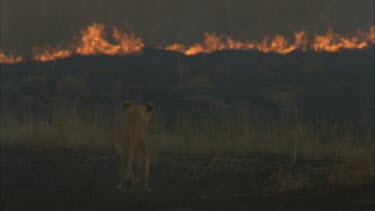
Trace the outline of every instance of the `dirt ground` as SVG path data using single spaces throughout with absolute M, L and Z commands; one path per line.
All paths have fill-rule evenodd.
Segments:
M 1 150 L 1 211 L 36 210 L 126 210 L 132 211 L 145 210 L 197 211 L 202 210 L 354 210 L 375 210 L 374 185 L 362 185 L 358 187 L 343 187 L 326 185 L 327 165 L 322 161 L 298 161 L 292 164 L 287 158 L 275 155 L 252 155 L 247 157 L 231 156 L 195 156 L 183 154 L 174 154 L 160 153 L 152 164 L 150 185 L 152 189 L 152 193 L 143 193 L 138 187 L 132 193 L 121 193 L 116 188 L 119 179 L 114 156 L 109 153 L 72 149 L 56 149 L 52 150 L 28 149 L 3 146 Z

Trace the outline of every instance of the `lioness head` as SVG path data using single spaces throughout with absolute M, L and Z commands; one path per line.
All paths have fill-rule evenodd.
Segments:
M 154 110 L 154 104 L 152 103 L 148 103 L 145 105 L 137 104 L 131 101 L 124 101 L 122 107 L 122 109 L 126 112 L 135 112 L 139 113 L 147 124 L 148 124 L 151 118 L 152 114 Z

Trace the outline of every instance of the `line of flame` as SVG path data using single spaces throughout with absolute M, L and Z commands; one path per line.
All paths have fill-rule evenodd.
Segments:
M 311 42 L 309 40 L 306 32 L 302 31 L 294 34 L 294 42 L 290 42 L 283 35 L 276 35 L 270 40 L 268 36 L 259 42 L 241 41 L 235 40 L 229 36 L 205 33 L 203 41 L 189 46 L 182 45 L 177 43 L 167 46 L 166 50 L 181 52 L 187 55 L 193 55 L 201 53 L 210 53 L 222 50 L 256 50 L 265 53 L 270 53 L 287 54 L 297 50 L 305 51 L 309 50 L 317 52 L 337 52 L 346 49 L 362 49 L 372 47 L 375 43 L 375 26 L 371 26 L 369 32 L 358 31 L 357 35 L 351 36 L 346 36 L 335 33 L 331 28 L 325 35 L 315 35 Z
M 306 51 L 310 50 L 316 52 L 337 52 L 346 49 L 362 49 L 372 47 L 375 43 L 375 26 L 371 26 L 368 32 L 358 31 L 355 35 L 351 36 L 337 34 L 331 29 L 324 35 L 315 34 L 313 39 L 309 40 L 306 31 L 298 32 L 294 34 L 294 41 L 292 42 L 280 34 L 276 35 L 272 38 L 266 37 L 261 41 L 256 42 L 235 40 L 229 36 L 212 33 L 204 33 L 204 41 L 188 46 L 177 43 L 163 47 L 163 49 L 182 53 L 186 55 L 193 55 L 203 53 L 210 53 L 222 50 L 254 50 L 265 53 L 269 53 L 288 54 L 297 50 Z M 99 54 L 110 55 L 118 55 L 137 54 L 141 53 L 145 45 L 142 40 L 133 33 L 124 33 L 114 26 L 112 29 L 112 37 L 115 42 L 110 42 L 106 40 L 105 31 L 105 27 L 103 24 L 93 23 L 85 29 L 81 31 L 81 36 L 74 44 L 70 44 L 69 47 L 53 47 L 48 44 L 42 47 L 33 47 L 33 60 L 45 62 L 69 57 L 75 54 L 82 55 L 95 55 Z M 0 63 L 8 63 L 12 64 L 24 61 L 22 57 L 6 55 L 0 50 Z
M 113 27 L 112 32 L 112 36 L 116 42 L 113 44 L 105 39 L 105 26 L 101 24 L 94 23 L 81 32 L 81 37 L 75 45 L 72 45 L 68 48 L 56 47 L 52 47 L 48 45 L 42 48 L 37 47 L 32 50 L 34 55 L 33 59 L 39 61 L 48 61 L 65 58 L 70 56 L 74 54 L 83 55 L 95 55 L 99 54 L 112 55 L 123 55 L 130 54 L 141 53 L 144 46 L 142 40 L 133 33 L 124 33 L 119 30 L 115 27 Z

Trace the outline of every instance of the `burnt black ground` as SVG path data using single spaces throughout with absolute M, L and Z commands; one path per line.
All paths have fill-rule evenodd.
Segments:
M 137 188 L 131 193 L 121 193 L 116 188 L 118 181 L 115 159 L 110 153 L 72 149 L 28 149 L 3 146 L 1 154 L 1 199 L 5 211 L 32 210 L 179 210 L 307 210 L 375 210 L 374 188 L 372 184 L 358 187 L 332 187 L 324 185 L 327 165 L 324 161 L 299 161 L 293 164 L 285 157 L 274 155 L 253 155 L 245 157 L 233 156 L 197 156 L 182 154 L 159 154 L 151 167 L 151 193 L 144 193 Z M 302 175 L 310 180 L 294 188 L 280 190 L 277 182 L 280 178 L 274 175 Z

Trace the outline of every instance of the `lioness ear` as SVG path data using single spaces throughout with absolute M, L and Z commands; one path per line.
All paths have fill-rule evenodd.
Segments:
M 131 105 L 134 103 L 130 101 L 124 101 L 123 104 L 123 110 L 125 110 L 126 111 L 130 106 Z
M 146 109 L 148 112 L 152 112 L 153 111 L 155 106 L 154 105 L 153 103 L 149 103 L 147 104 L 146 105 Z

